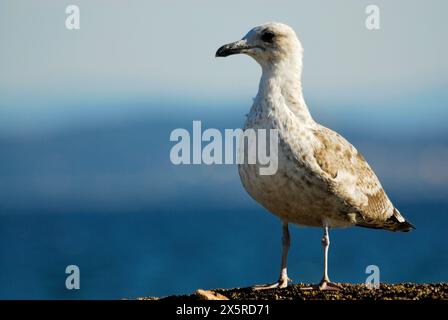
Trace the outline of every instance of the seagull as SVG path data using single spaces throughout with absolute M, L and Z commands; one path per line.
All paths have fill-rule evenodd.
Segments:
M 361 154 L 345 139 L 339 134 L 317 123 L 312 117 L 303 97 L 301 79 L 303 48 L 293 29 L 283 23 L 271 22 L 252 28 L 241 40 L 221 46 L 216 53 L 215 57 L 225 57 L 236 54 L 245 54 L 253 58 L 261 67 L 262 73 L 258 91 L 244 125 L 244 129 L 278 129 L 278 171 L 272 175 L 259 175 L 259 169 L 261 165 L 244 163 L 238 165 L 239 174 L 243 185 L 249 195 L 269 211 L 279 217 L 282 222 L 282 254 L 279 280 L 271 284 L 254 286 L 256 290 L 279 288 L 285 288 L 291 280 L 287 276 L 287 257 L 290 244 L 289 224 L 323 228 L 322 244 L 324 251 L 324 270 L 321 283 L 308 289 L 331 290 L 341 289 L 339 284 L 331 282 L 328 273 L 329 229 L 353 226 L 406 232 L 415 229 L 400 213 L 391 202 L 374 172 Z

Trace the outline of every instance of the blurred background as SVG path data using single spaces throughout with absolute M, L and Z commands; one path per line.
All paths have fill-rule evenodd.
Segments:
M 271 20 L 290 24 L 297 32 L 305 49 L 303 81 L 305 99 L 316 120 L 344 135 L 362 152 L 378 175 L 393 202 L 418 229 L 408 234 L 352 228 L 331 232 L 330 275 L 337 282 L 365 282 L 367 265 L 379 265 L 382 282 L 440 282 L 448 280 L 448 254 L 445 227 L 448 222 L 448 86 L 447 1 L 373 1 L 380 9 L 381 30 L 370 31 L 365 28 L 365 9 L 372 1 L 180 1 L 62 1 L 0 0 L 0 299 L 114 299 L 187 293 L 199 288 L 242 287 L 276 280 L 279 272 L 281 241 L 281 223 L 248 196 L 240 184 L 236 165 L 203 165 L 179 166 L 171 165 L 169 133 L 176 128 L 191 130 L 192 120 L 201 120 L 204 128 L 240 128 L 257 91 L 260 69 L 248 56 L 214 59 L 217 47 L 240 38 L 252 27 Z M 296 282 L 316 283 L 322 275 L 321 229 L 293 228 L 288 274 Z M 72 3 L 80 6 L 81 30 L 72 31 L 65 29 L 65 8 Z M 72 263 L 81 269 L 81 290 L 65 289 L 65 268 Z

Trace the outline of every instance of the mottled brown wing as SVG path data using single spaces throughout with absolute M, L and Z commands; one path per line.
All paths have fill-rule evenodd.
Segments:
M 350 143 L 337 133 L 323 126 L 319 126 L 314 132 L 315 136 L 319 142 L 314 151 L 314 156 L 319 166 L 322 170 L 328 181 L 332 192 L 336 194 L 343 201 L 353 207 L 353 211 L 357 214 L 356 223 L 374 227 L 377 225 L 381 228 L 381 224 L 387 221 L 394 213 L 394 207 L 383 189 L 379 180 L 362 155 Z

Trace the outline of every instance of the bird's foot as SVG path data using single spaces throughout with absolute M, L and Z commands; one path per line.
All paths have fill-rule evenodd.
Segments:
M 280 288 L 280 289 L 285 288 L 288 286 L 288 282 L 292 282 L 293 281 L 289 278 L 288 277 L 280 279 L 276 282 L 271 284 L 260 285 L 256 285 L 252 287 L 252 290 L 258 291 L 261 290 L 267 290 L 271 289 Z
M 314 285 L 309 287 L 301 288 L 301 290 L 310 290 L 329 291 L 336 291 L 341 289 L 342 288 L 339 284 L 331 282 L 332 281 L 326 280 L 322 280 L 318 285 Z
M 336 291 L 341 289 L 342 288 L 339 284 L 331 282 L 332 281 L 323 280 L 325 281 L 321 281 L 321 283 L 319 285 L 319 290 L 336 290 Z

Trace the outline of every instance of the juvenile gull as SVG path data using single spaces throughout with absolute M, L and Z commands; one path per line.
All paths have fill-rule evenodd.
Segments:
M 240 40 L 220 47 L 216 53 L 216 57 L 224 57 L 235 54 L 243 53 L 252 57 L 261 65 L 262 73 L 258 93 L 247 117 L 244 128 L 263 129 L 277 129 L 279 136 L 278 161 L 278 171 L 273 175 L 259 175 L 259 164 L 240 164 L 238 168 L 243 186 L 251 196 L 263 206 L 282 220 L 283 246 L 280 277 L 278 281 L 272 284 L 254 287 L 258 289 L 281 288 L 288 286 L 287 266 L 286 262 L 290 242 L 288 223 L 323 228 L 324 268 L 323 278 L 318 286 L 320 290 L 340 288 L 337 284 L 331 282 L 328 275 L 329 228 L 355 226 L 396 231 L 409 231 L 414 228 L 400 213 L 390 201 L 375 174 L 363 157 L 350 143 L 337 133 L 315 122 L 310 114 L 302 94 L 301 77 L 303 49 L 293 29 L 284 24 L 272 22 L 253 28 Z

